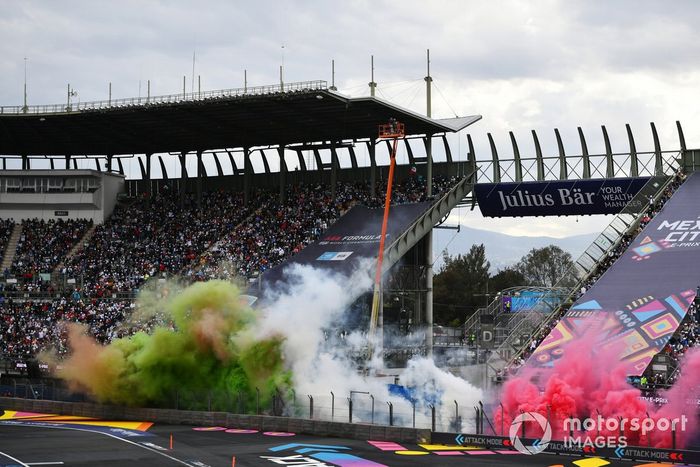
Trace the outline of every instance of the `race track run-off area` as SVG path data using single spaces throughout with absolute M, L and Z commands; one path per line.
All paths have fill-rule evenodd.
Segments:
M 529 456 L 506 450 L 489 450 L 477 447 L 398 443 L 381 440 L 366 441 L 302 435 L 286 432 L 269 432 L 231 427 L 200 427 L 158 424 L 142 421 L 104 421 L 77 417 L 7 411 L 0 419 L 0 467 L 51 465 L 74 466 L 175 466 L 180 465 L 205 467 L 296 465 L 302 466 L 376 467 L 381 466 L 548 466 L 601 467 L 606 465 L 637 466 L 650 465 L 661 467 L 668 464 L 615 461 L 592 457 L 587 458 L 541 454 Z

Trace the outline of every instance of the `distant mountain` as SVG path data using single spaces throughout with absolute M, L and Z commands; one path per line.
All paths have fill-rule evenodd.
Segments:
M 435 229 L 433 243 L 435 264 L 433 269 L 437 271 L 442 264 L 442 251 L 446 248 L 450 255 L 464 254 L 468 252 L 472 245 L 484 243 L 487 258 L 490 262 L 492 271 L 514 264 L 532 249 L 544 247 L 550 245 L 555 245 L 570 253 L 575 261 L 599 234 L 595 233 L 579 235 L 562 238 L 545 237 L 513 236 L 496 232 L 477 229 L 461 226 L 460 232 L 442 229 Z

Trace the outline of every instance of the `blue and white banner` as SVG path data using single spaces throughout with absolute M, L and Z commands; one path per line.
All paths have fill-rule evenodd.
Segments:
M 485 217 L 504 217 L 605 214 L 617 214 L 627 205 L 650 179 L 646 178 L 601 179 L 562 181 L 476 184 L 475 193 L 480 210 Z

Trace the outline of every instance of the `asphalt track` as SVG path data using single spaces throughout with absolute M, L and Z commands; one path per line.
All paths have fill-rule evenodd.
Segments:
M 112 428 L 16 421 L 0 421 L 0 467 L 45 465 L 80 466 L 197 466 L 224 467 L 235 466 L 261 466 L 290 465 L 358 467 L 399 466 L 413 467 L 432 466 L 525 466 L 600 467 L 604 465 L 629 467 L 645 465 L 659 467 L 670 464 L 644 464 L 639 462 L 607 461 L 601 459 L 570 457 L 542 454 L 531 456 L 479 450 L 460 450 L 428 445 L 382 443 L 333 438 L 325 438 L 287 433 L 248 433 L 209 429 L 202 431 L 190 426 L 155 425 L 139 435 L 132 431 Z M 173 448 L 169 449 L 172 434 Z

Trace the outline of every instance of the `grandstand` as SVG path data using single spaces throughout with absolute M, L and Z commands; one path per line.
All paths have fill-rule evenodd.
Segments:
M 470 192 L 473 167 L 467 162 L 454 160 L 445 136 L 478 120 L 480 116 L 440 120 L 427 118 L 375 98 L 350 99 L 329 89 L 323 81 L 152 98 L 147 101 L 80 103 L 80 107 L 40 106 L 24 109 L 2 108 L 0 129 L 17 136 L 0 142 L 3 186 L 12 186 L 13 206 L 19 204 L 19 212 L 10 216 L 2 209 L 3 224 L 3 308 L 0 332 L 7 340 L 4 354 L 8 370 L 52 344 L 65 351 L 65 342 L 54 324 L 62 319 L 86 323 L 101 342 L 117 336 L 116 326 L 130 313 L 134 296 L 146 282 L 178 277 L 190 282 L 219 277 L 247 279 L 253 288 L 277 265 L 297 256 L 347 213 L 363 205 L 375 210 L 382 207 L 387 172 L 380 159 L 387 146 L 376 141 L 377 126 L 392 117 L 404 122 L 408 136 L 401 142 L 406 159 L 398 166 L 393 200 L 395 204 L 423 203 L 418 215 L 395 235 L 387 250 L 387 271 L 403 257 L 412 258 L 400 267 L 412 269 L 411 282 L 400 286 L 411 290 L 410 320 L 416 328 L 429 328 L 431 321 L 429 235 L 433 225 L 440 222 Z M 433 162 L 433 139 L 440 144 L 443 162 Z M 431 333 L 424 331 L 423 353 L 429 348 Z M 55 239 L 39 247 L 36 237 Z M 87 211 L 79 203 L 105 211 Z M 365 164 L 356 151 L 365 151 Z M 88 182 L 75 184 L 81 176 Z
M 354 246 L 352 261 L 327 261 L 342 245 L 339 238 L 374 234 L 388 174 L 381 155 L 389 148 L 376 139 L 377 126 L 393 117 L 406 124 L 407 138 L 400 142 L 406 159 L 398 167 L 394 192 L 394 214 L 384 270 L 383 325 L 387 339 L 384 355 L 387 366 L 403 366 L 412 355 L 456 347 L 471 348 L 470 358 L 452 359 L 452 363 L 483 365 L 488 381 L 499 380 L 532 354 L 536 359 L 563 315 L 624 252 L 682 182 L 680 171 L 691 173 L 697 166 L 699 151 L 687 150 L 679 123 L 680 150 L 661 151 L 653 123 L 654 152 L 637 152 L 629 126 L 630 153 L 613 155 L 605 126 L 603 132 L 607 154 L 590 154 L 580 128 L 581 155 L 566 155 L 557 130 L 558 156 L 544 156 L 533 130 L 535 156 L 522 155 L 512 132 L 513 158 L 501 157 L 490 134 L 491 159 L 478 161 L 469 135 L 467 157 L 454 157 L 446 135 L 464 129 L 480 116 L 435 120 L 373 98 L 348 98 L 328 88 L 324 81 L 312 81 L 274 86 L 82 104 L 78 107 L 48 106 L 0 109 L 0 131 L 14 136 L 0 140 L 0 248 L 3 253 L 1 328 L 6 372 L 52 344 L 65 352 L 65 340 L 54 324 L 65 319 L 86 323 L 99 341 L 106 342 L 126 331 L 116 329 L 133 308 L 133 299 L 146 282 L 176 278 L 191 282 L 219 278 L 245 280 L 254 294 L 283 277 L 286 266 L 298 263 L 341 271 L 357 259 L 375 257 L 376 241 Z M 432 330 L 432 229 L 441 224 L 454 206 L 486 206 L 486 199 L 471 194 L 475 185 L 492 191 L 497 184 L 580 183 L 597 180 L 638 181 L 624 209 L 613 208 L 617 215 L 555 288 L 546 290 L 520 289 L 509 291 L 471 317 L 460 330 Z M 536 301 L 520 311 L 504 308 L 504 295 L 537 294 Z M 695 328 L 681 319 L 678 336 L 667 342 L 674 348 L 694 342 Z M 358 301 L 356 326 L 367 326 L 365 296 Z M 440 153 L 444 160 L 434 161 L 433 143 Z M 665 381 L 671 379 L 675 369 L 669 364 Z M 640 375 L 655 356 L 648 354 Z

